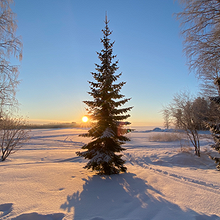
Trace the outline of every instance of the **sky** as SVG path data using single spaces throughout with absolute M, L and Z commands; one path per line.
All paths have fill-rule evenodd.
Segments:
M 21 82 L 18 88 L 17 98 L 20 104 L 19 114 L 27 118 L 30 123 L 71 122 L 81 123 L 81 119 L 86 113 L 84 101 L 93 99 L 86 93 L 90 91 L 88 81 L 95 81 L 90 73 L 95 71 L 95 63 L 100 64 L 96 51 L 103 49 L 100 40 L 103 35 L 101 31 L 104 27 L 105 14 L 107 13 L 110 28 L 113 32 L 110 37 L 111 41 L 115 41 L 113 52 L 117 56 L 119 71 L 123 73 L 118 82 L 125 81 L 126 83 L 120 92 L 127 98 L 133 98 L 125 105 L 135 107 L 129 112 L 131 116 L 128 120 L 134 125 L 163 125 L 161 109 L 171 101 L 174 94 L 183 90 L 187 90 L 194 94 L 199 92 L 198 81 L 194 74 L 189 72 L 184 55 L 179 23 L 176 19 L 174 14 L 182 10 L 177 1 L 169 0 L 154 0 L 149 1 L 143 0 L 40 0 L 28 0 L 24 1 L 16 0 L 12 8 L 17 15 L 16 19 L 18 24 L 17 35 L 21 35 L 23 44 L 23 59 L 20 65 L 20 77 Z

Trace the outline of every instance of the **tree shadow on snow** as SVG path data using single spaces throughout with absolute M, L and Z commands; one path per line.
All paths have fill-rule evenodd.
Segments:
M 37 213 L 32 213 L 22 214 L 14 218 L 9 217 L 13 209 L 13 203 L 6 203 L 4 204 L 0 204 L 0 219 L 4 219 L 19 220 L 53 220 L 62 220 L 65 215 L 62 213 L 55 213 L 46 215 L 42 215 Z
M 149 185 L 144 180 L 137 178 L 135 174 L 131 173 L 124 173 L 124 174 L 108 176 L 99 176 L 97 175 L 83 179 L 85 182 L 82 193 L 78 191 L 72 195 L 68 195 L 66 203 L 62 204 L 60 208 L 69 212 L 74 212 L 74 219 L 106 220 L 111 219 L 144 219 L 142 220 L 155 219 L 159 220 L 168 219 L 179 219 L 188 220 L 192 219 L 197 220 L 213 220 L 219 218 L 216 216 L 210 216 L 200 215 L 191 210 L 184 211 L 177 205 L 169 202 L 162 198 L 163 195 L 158 191 Z
M 8 203 L 4 204 L 1 204 L 0 207 L 0 219 L 4 216 L 11 212 L 12 210 L 13 203 Z
M 17 217 L 11 219 L 14 220 L 62 220 L 64 218 L 64 214 L 63 213 L 59 213 L 44 215 L 39 214 L 34 212 L 35 213 L 31 213 L 23 214 Z

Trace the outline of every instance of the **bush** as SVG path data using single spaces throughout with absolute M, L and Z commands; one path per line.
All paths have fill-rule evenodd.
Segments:
M 1 154 L 0 160 L 3 161 L 11 154 L 15 153 L 15 152 L 21 148 L 23 143 L 27 141 L 29 139 L 28 132 L 30 131 L 23 128 L 25 122 L 23 119 L 19 118 L 11 118 L 13 117 L 6 116 L 5 118 L 1 119 L 0 124 L 0 145 L 1 143 L 0 149 L 1 151 L 0 156 Z

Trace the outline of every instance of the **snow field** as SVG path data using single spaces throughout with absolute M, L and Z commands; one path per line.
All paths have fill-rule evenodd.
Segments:
M 86 131 L 82 129 L 47 129 L 43 130 L 33 130 L 31 134 L 32 138 L 23 148 L 11 156 L 4 162 L 0 162 L 0 219 L 14 219 L 18 220 L 22 219 L 45 220 L 49 219 L 56 220 L 67 219 L 84 220 L 147 220 L 182 219 L 209 220 L 220 219 L 220 173 L 216 171 L 214 162 L 206 154 L 211 151 L 209 147 L 211 140 L 203 138 L 201 142 L 202 148 L 201 159 L 194 156 L 193 151 L 181 152 L 179 141 L 167 142 L 160 142 L 150 141 L 149 137 L 159 132 L 134 132 L 129 134 L 131 141 L 124 145 L 127 149 L 123 152 L 128 172 L 120 175 L 104 176 L 99 176 L 88 170 L 82 169 L 86 162 L 83 158 L 76 156 L 75 152 L 80 150 L 83 145 L 88 142 L 88 138 L 79 137 L 78 135 Z

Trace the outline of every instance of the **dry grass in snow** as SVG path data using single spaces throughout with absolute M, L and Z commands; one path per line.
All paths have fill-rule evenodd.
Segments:
M 163 132 L 159 133 L 160 132 L 149 135 L 149 141 L 167 142 L 179 141 L 184 138 L 183 135 L 184 134 L 178 133 L 171 133 Z

